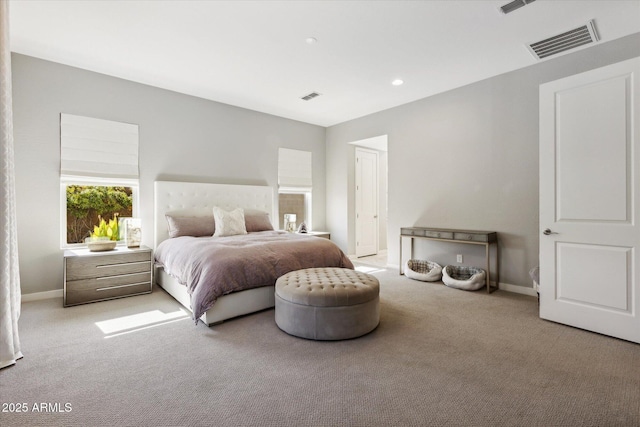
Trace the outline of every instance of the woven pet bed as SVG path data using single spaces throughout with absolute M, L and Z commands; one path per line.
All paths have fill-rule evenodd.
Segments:
M 436 281 L 440 281 L 442 277 L 442 267 L 438 264 L 434 262 L 423 260 L 411 259 L 406 262 L 404 269 L 404 272 L 406 276 L 412 279 L 431 282 Z
M 457 266 L 447 265 L 442 272 L 443 276 L 442 280 L 445 285 L 453 288 L 465 290 L 477 290 L 485 285 L 486 274 L 484 270 L 476 267 Z

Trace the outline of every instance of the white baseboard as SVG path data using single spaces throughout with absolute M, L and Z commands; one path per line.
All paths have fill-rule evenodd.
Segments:
M 41 292 L 26 294 L 22 294 L 21 297 L 22 302 L 27 302 L 47 299 L 58 298 L 63 298 L 63 290 L 61 289 L 56 290 Z
M 504 283 L 499 283 L 499 289 L 504 291 L 522 294 L 530 296 L 537 297 L 537 291 L 532 287 L 520 286 Z

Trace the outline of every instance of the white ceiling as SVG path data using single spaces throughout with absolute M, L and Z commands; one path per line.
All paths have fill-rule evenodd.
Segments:
M 640 31 L 640 1 L 592 1 L 538 0 L 507 15 L 500 13 L 499 7 L 509 1 L 137 1 L 47 1 L 10 1 L 10 36 L 12 51 L 163 88 L 250 109 L 323 126 L 329 126 L 419 99 L 539 62 L 524 46 L 582 25 L 593 18 L 602 43 Z M 323 94 L 311 101 L 302 101 L 300 97 L 314 91 Z M 391 80 L 403 78 L 404 86 L 391 86 Z M 314 44 L 305 43 L 309 36 L 319 40 Z

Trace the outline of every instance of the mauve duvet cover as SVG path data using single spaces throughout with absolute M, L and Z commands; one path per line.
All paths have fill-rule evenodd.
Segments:
M 322 267 L 339 267 L 353 269 L 353 264 L 336 244 L 327 239 L 302 234 L 288 233 L 280 231 L 263 231 L 242 235 L 223 237 L 179 237 L 166 240 L 160 243 L 155 251 L 156 265 L 163 267 L 166 273 L 174 277 L 182 284 L 186 286 L 191 298 L 193 317 L 197 321 L 205 311 L 211 308 L 219 297 L 234 292 L 264 286 L 274 285 L 277 278 L 291 271 L 307 268 Z

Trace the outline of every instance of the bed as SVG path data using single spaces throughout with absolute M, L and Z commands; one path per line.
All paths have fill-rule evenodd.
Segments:
M 326 239 L 265 229 L 261 214 L 275 224 L 274 193 L 272 187 L 260 186 L 155 181 L 154 186 L 154 250 L 156 258 L 155 280 L 157 284 L 193 313 L 194 320 L 199 319 L 210 326 L 231 318 L 270 308 L 275 305 L 274 287 L 277 276 L 296 269 L 324 266 L 353 268 L 353 264 L 335 244 Z M 209 231 L 202 231 L 199 237 L 194 237 L 191 232 L 177 234 L 172 222 L 177 219 L 192 219 L 201 226 L 211 218 L 214 207 L 223 209 L 228 214 L 238 208 L 242 208 L 246 216 L 248 234 L 210 237 Z M 213 258 L 218 264 L 193 273 L 193 266 L 206 262 Z M 247 277 L 247 284 L 241 283 L 248 270 L 254 271 L 259 278 Z M 217 282 L 216 288 L 209 289 L 212 282 Z M 226 227 L 226 218 L 219 223 Z M 251 289 L 238 290 L 240 285 Z M 216 235 L 220 231 L 216 224 Z M 249 218 L 253 218 L 250 227 Z

